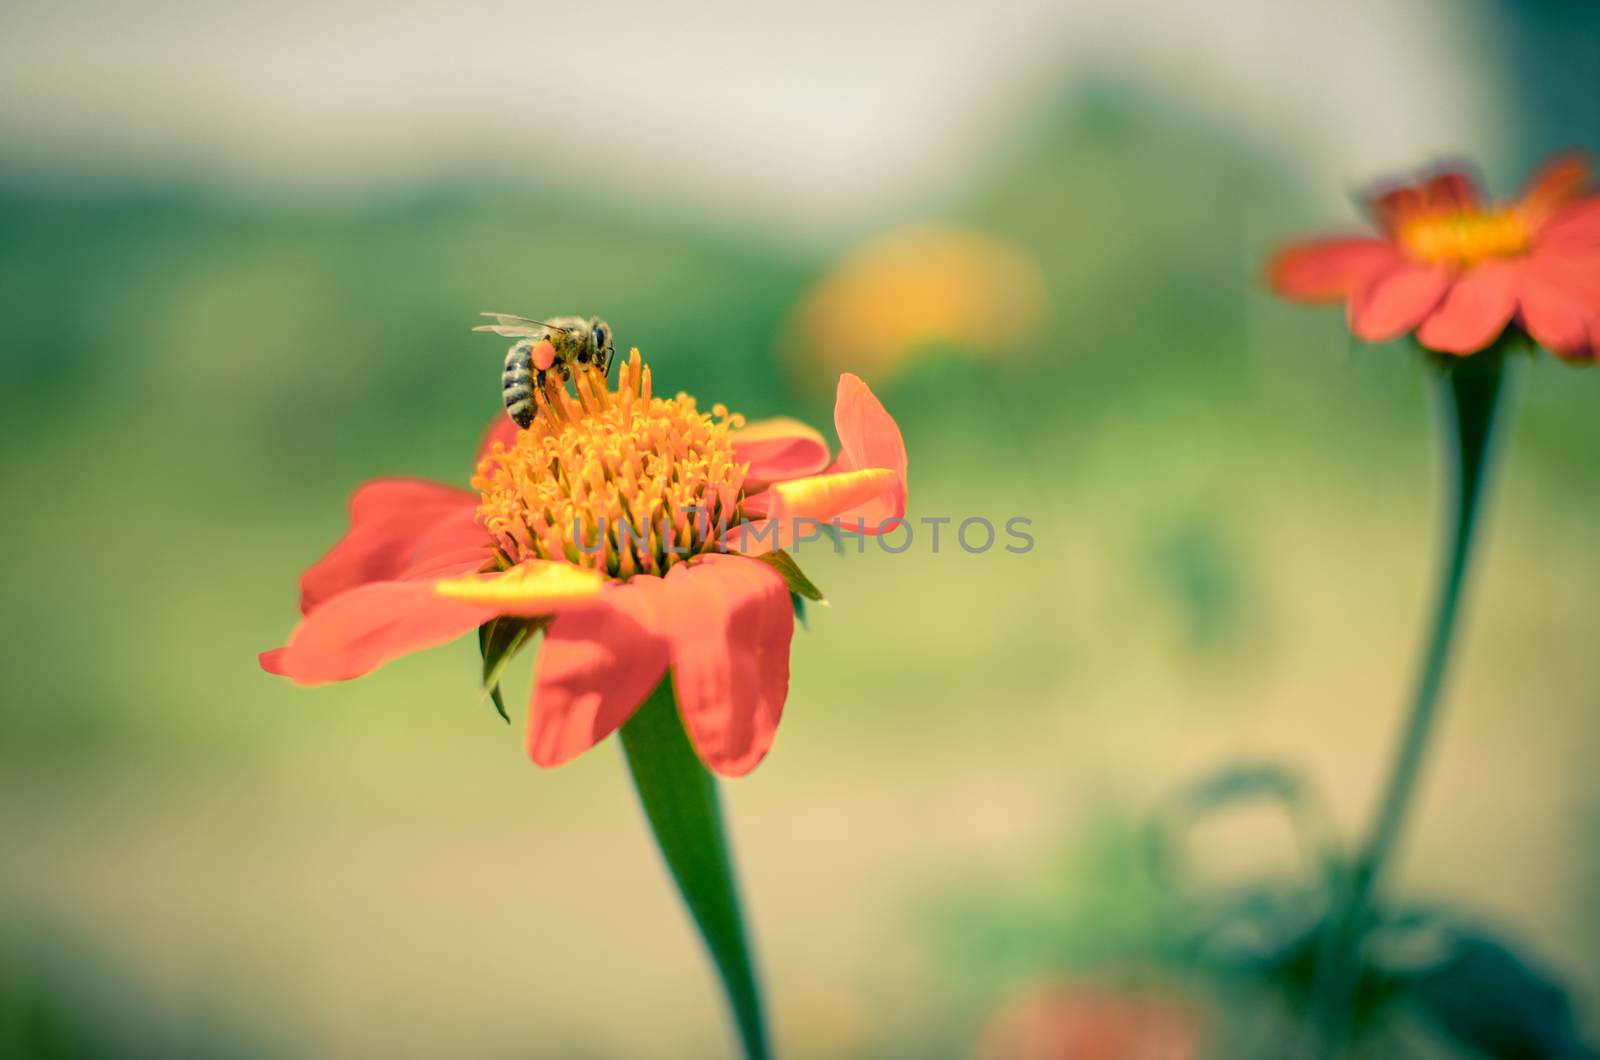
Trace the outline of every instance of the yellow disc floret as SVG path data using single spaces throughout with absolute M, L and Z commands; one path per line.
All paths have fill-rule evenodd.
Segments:
M 1401 224 L 1398 238 L 1413 259 L 1466 268 L 1489 259 L 1515 257 L 1527 252 L 1530 242 L 1530 233 L 1520 211 L 1513 207 L 1489 211 L 1467 210 L 1445 214 L 1429 213 L 1412 217 Z
M 686 393 L 668 399 L 652 396 L 649 370 L 636 348 L 620 371 L 617 391 L 608 393 L 598 373 L 579 373 L 576 400 L 552 379 L 544 392 L 541 411 L 508 449 L 499 445 L 479 463 L 473 485 L 483 493 L 477 516 L 496 541 L 508 566 L 533 558 L 566 561 L 624 579 L 638 573 L 662 574 L 675 563 L 718 548 L 721 529 L 738 524 L 746 465 L 736 463 L 730 433 L 745 421 L 719 404 L 704 414 Z

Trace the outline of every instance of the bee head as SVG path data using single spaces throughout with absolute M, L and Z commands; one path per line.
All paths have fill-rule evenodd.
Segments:
M 600 370 L 602 374 L 607 374 L 613 350 L 612 346 L 613 338 L 609 325 L 595 318 L 591 323 L 591 333 L 594 347 L 593 358 L 593 365 Z

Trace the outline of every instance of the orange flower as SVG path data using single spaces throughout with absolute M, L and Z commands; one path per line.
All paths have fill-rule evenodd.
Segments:
M 980 1060 L 1194 1060 L 1201 1055 L 1202 1020 L 1192 1006 L 1167 995 L 1148 993 L 1119 993 L 1100 985 L 1067 981 L 1047 981 L 1033 986 L 1000 1013 L 984 1031 L 976 1052 Z
M 687 394 L 668 399 L 652 395 L 650 373 L 635 349 L 614 394 L 582 376 L 576 399 L 552 383 L 548 406 L 526 431 L 501 418 L 480 447 L 474 492 L 416 479 L 383 479 L 364 484 L 351 499 L 349 532 L 301 578 L 301 620 L 285 647 L 261 654 L 262 668 L 308 685 L 357 677 L 398 656 L 443 643 L 504 615 L 526 618 L 544 627 L 527 732 L 529 756 L 543 767 L 564 764 L 626 722 L 670 669 L 685 728 L 704 763 L 723 776 L 744 775 L 760 761 L 772 743 L 786 696 L 793 611 L 784 573 L 754 554 L 782 545 L 782 535 L 744 538 L 721 530 L 750 516 L 833 520 L 870 534 L 906 510 L 906 454 L 898 427 L 863 381 L 848 373 L 839 380 L 835 416 L 842 452 L 832 464 L 821 434 L 791 419 L 750 424 L 719 405 L 704 414 Z
M 896 229 L 856 247 L 808 293 L 790 321 L 785 342 L 787 357 L 803 375 L 848 364 L 884 380 L 896 374 L 915 353 L 936 345 L 949 347 L 969 356 L 998 357 L 1022 348 L 1036 335 L 1047 301 L 1045 281 L 1036 261 L 1021 247 L 983 231 L 946 225 L 922 224 Z
M 1568 360 L 1593 361 L 1600 355 L 1600 195 L 1586 194 L 1591 171 L 1583 158 L 1563 157 L 1545 166 L 1519 201 L 1501 205 L 1483 204 L 1471 177 L 1459 171 L 1442 171 L 1418 185 L 1393 188 L 1371 199 L 1369 206 L 1384 238 L 1342 238 L 1295 245 L 1278 254 L 1270 266 L 1270 283 L 1278 295 L 1303 302 L 1346 301 L 1350 330 L 1364 341 L 1383 342 L 1413 331 L 1421 346 L 1443 353 L 1467 355 L 1491 345 L 1511 323 L 1545 347 Z

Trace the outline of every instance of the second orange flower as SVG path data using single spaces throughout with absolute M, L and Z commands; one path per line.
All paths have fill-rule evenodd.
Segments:
M 1368 205 L 1382 236 L 1326 239 L 1292 246 L 1278 255 L 1270 267 L 1270 283 L 1280 296 L 1303 302 L 1344 301 L 1352 334 L 1368 342 L 1388 341 L 1411 332 L 1425 349 L 1463 356 L 1491 346 L 1511 324 L 1560 357 L 1591 363 L 1600 355 L 1600 196 L 1590 191 L 1590 169 L 1584 159 L 1565 156 L 1547 165 L 1518 200 L 1502 204 L 1484 202 L 1471 176 L 1456 170 L 1440 171 L 1420 183 L 1392 188 L 1370 198 Z

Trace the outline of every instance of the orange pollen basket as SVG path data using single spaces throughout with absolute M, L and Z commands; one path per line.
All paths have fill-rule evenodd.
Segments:
M 1490 259 L 1516 257 L 1527 252 L 1530 242 L 1529 227 L 1515 206 L 1487 212 L 1472 210 L 1446 214 L 1422 214 L 1403 221 L 1399 227 L 1399 240 L 1409 255 L 1416 260 L 1465 267 Z
M 607 392 L 603 378 L 592 370 L 576 375 L 576 398 L 552 377 L 538 399 L 539 413 L 509 449 L 499 444 L 480 462 L 472 484 L 482 492 L 477 517 L 495 539 L 507 565 L 534 558 L 572 562 L 624 580 L 637 573 L 662 574 L 675 563 L 718 548 L 719 530 L 739 522 L 746 465 L 735 462 L 730 433 L 745 421 L 719 404 L 704 414 L 686 393 L 667 399 L 652 396 L 650 372 L 635 348 L 620 373 L 616 392 Z

